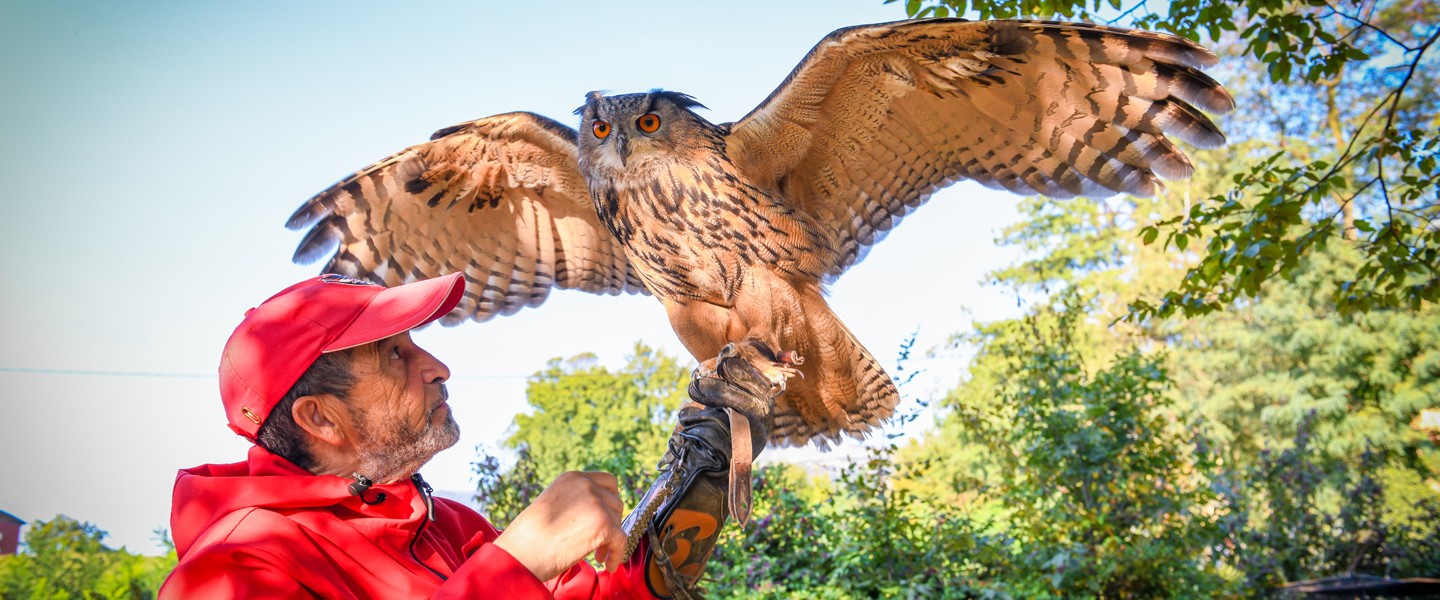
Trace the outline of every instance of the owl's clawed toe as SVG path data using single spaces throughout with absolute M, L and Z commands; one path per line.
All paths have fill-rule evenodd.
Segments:
M 804 363 L 803 358 L 794 350 L 776 352 L 767 344 L 756 339 L 748 339 L 740 343 L 727 344 L 717 361 L 723 370 L 725 364 L 744 364 L 750 372 L 745 375 L 752 377 L 757 374 L 772 386 L 772 394 L 777 396 L 784 391 L 787 380 L 793 377 L 803 377 L 803 373 L 794 367 Z M 722 377 L 727 375 L 722 371 Z
M 754 339 L 747 339 L 744 343 L 740 344 L 737 351 L 740 357 L 744 359 L 782 392 L 788 379 L 792 377 L 804 377 L 803 372 L 794 367 L 804 364 L 804 359 L 798 352 L 791 350 L 776 352 L 764 343 Z
M 728 407 L 753 416 L 768 417 L 775 398 L 784 392 L 786 381 L 791 377 L 804 375 L 792 366 L 804 362 L 795 351 L 783 352 L 779 356 L 762 343 L 755 340 L 746 340 L 745 342 L 726 344 L 715 359 L 708 360 L 698 366 L 692 387 L 692 397 L 703 404 Z

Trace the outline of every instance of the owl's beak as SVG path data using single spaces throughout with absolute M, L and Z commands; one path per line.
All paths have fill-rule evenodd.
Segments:
M 629 143 L 628 139 L 623 132 L 617 131 L 615 140 L 617 153 L 622 167 L 625 167 L 629 152 Z

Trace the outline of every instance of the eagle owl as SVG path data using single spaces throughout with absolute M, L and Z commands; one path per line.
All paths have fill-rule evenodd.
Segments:
M 825 303 L 824 286 L 854 264 L 900 220 L 945 185 L 964 179 L 1022 194 L 1062 197 L 1154 194 L 1161 178 L 1187 178 L 1193 166 L 1168 135 L 1201 148 L 1223 144 L 1223 134 L 1199 109 L 1221 113 L 1234 108 L 1228 92 L 1198 69 L 1217 61 L 1205 48 L 1174 36 L 1078 23 L 936 19 L 859 26 L 837 30 L 820 41 L 769 97 L 739 121 L 715 125 L 694 112 L 700 104 L 685 94 L 666 91 L 607 96 L 592 91 L 578 110 L 580 131 L 526 111 L 501 114 L 441 129 L 425 141 L 353 174 L 304 203 L 287 223 L 293 229 L 311 227 L 294 256 L 301 263 L 333 252 L 325 269 L 390 285 L 460 271 L 467 275 L 466 299 L 442 322 L 481 321 L 542 303 L 554 287 L 601 293 L 650 293 L 660 300 L 680 340 L 698 360 L 710 360 L 729 342 L 746 341 L 747 358 L 787 385 L 773 412 L 772 442 L 793 445 L 858 437 L 891 415 L 899 397 L 892 380 Z

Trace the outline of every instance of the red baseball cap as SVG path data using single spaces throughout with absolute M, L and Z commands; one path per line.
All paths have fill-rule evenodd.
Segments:
M 465 281 L 461 272 L 389 288 L 345 276 L 327 274 L 292 285 L 248 311 L 225 345 L 219 369 L 220 392 L 231 429 L 254 442 L 262 423 L 273 408 L 321 354 L 351 348 L 389 337 L 434 321 L 451 311 L 463 297 Z

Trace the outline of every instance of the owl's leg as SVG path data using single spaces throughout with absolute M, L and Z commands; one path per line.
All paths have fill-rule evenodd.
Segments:
M 708 364 L 708 372 L 713 372 L 715 359 L 711 358 L 707 360 L 703 357 L 716 357 L 724 346 L 732 339 L 740 339 L 744 331 L 737 331 L 738 327 L 732 308 L 709 302 L 694 300 L 680 301 L 661 299 L 673 328 L 678 337 L 692 355 Z
M 771 333 L 777 325 L 764 319 L 742 319 L 742 312 L 755 313 L 755 310 L 743 311 L 736 307 L 698 300 L 678 301 L 662 299 L 673 328 L 688 350 L 696 357 L 715 357 L 701 361 L 700 373 L 713 376 L 724 372 L 723 364 L 727 359 L 742 360 L 763 374 L 773 388 L 782 391 L 788 378 L 802 375 L 796 367 L 805 361 L 796 350 L 780 351 L 777 337 Z

